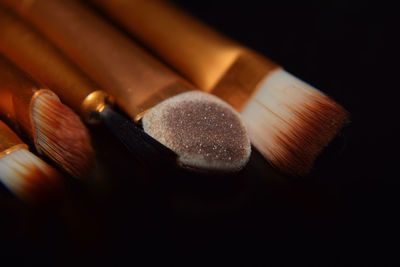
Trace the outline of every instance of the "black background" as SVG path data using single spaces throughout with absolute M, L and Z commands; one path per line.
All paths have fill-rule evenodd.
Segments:
M 395 41 L 399 31 L 396 9 L 382 2 L 348 1 L 249 1 L 234 3 L 227 1 L 182 1 L 176 3 L 220 31 L 279 63 L 292 73 L 325 92 L 347 109 L 351 115 L 351 121 L 319 156 L 310 174 L 302 178 L 286 177 L 275 170 L 255 151 L 248 166 L 239 174 L 228 176 L 207 175 L 158 167 L 156 157 L 151 167 L 134 165 L 128 154 L 102 126 L 90 126 L 98 158 L 98 174 L 84 182 L 67 179 L 67 198 L 62 202 L 46 207 L 30 207 L 16 200 L 2 188 L 0 192 L 0 241 L 2 259 L 28 265 L 79 266 L 88 264 L 93 266 L 138 265 L 160 263 L 167 265 L 263 265 L 267 264 L 370 265 L 399 264 L 399 187 L 397 138 L 398 134 L 398 100 L 395 95 L 399 89 L 397 52 L 399 47 Z

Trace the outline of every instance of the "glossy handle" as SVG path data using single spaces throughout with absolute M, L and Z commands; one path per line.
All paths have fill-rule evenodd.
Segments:
M 179 78 L 171 73 L 167 69 L 121 33 L 86 7 L 75 1 L 47 0 L 26 1 L 20 0 L 5 0 L 7 3 L 35 25 L 94 80 L 100 84 L 105 90 L 115 97 L 118 104 L 132 117 L 144 111 L 142 103 L 146 102 L 160 91 L 172 84 L 176 83 Z
M 215 85 L 223 74 L 235 60 L 239 55 L 243 49 L 242 47 L 193 18 L 166 1 L 148 0 L 119 0 L 115 1 L 103 0 L 91 0 L 121 22 L 146 45 L 201 89 L 209 92 Z
M 273 62 L 247 48 L 235 43 L 166 1 L 158 0 L 117 0 L 113 1 L 103 0 L 91 0 L 121 23 L 139 39 L 169 64 L 180 72 L 190 81 L 201 89 L 214 94 L 223 99 L 240 111 L 245 105 L 260 83 L 269 72 L 279 67 Z
M 0 117 L 12 125 L 14 129 L 21 127 L 30 138 L 34 137 L 35 133 L 32 122 L 32 108 L 31 103 L 37 93 L 40 89 L 39 86 L 22 71 L 13 64 L 0 55 L 0 95 L 2 99 L 0 102 Z
M 98 86 L 95 84 L 55 47 L 43 36 L 29 25 L 0 5 L 0 52 L 1 52 L 26 72 L 30 74 L 33 78 L 51 88 L 64 102 L 82 115 L 86 115 L 83 109 L 82 102 L 93 92 L 98 90 Z

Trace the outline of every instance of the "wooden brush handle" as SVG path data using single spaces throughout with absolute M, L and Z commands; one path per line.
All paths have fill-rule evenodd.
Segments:
M 95 91 L 97 91 L 99 87 L 95 84 L 67 58 L 43 36 L 19 18 L 12 14 L 11 12 L 0 5 L 0 51 L 22 69 L 38 81 L 52 89 L 64 102 L 87 119 L 88 115 L 84 105 L 81 105 L 89 95 Z
M 121 33 L 84 6 L 75 1 L 47 0 L 26 1 L 22 0 L 3 0 L 35 25 L 65 53 L 74 61 L 93 79 L 97 82 L 107 91 L 115 97 L 118 103 L 130 116 L 135 117 L 153 104 L 155 96 L 163 95 L 167 97 L 174 93 L 189 90 L 183 86 L 175 86 L 176 83 L 182 84 L 179 79 L 154 59 Z

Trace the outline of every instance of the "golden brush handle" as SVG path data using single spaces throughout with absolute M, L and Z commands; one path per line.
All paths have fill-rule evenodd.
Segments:
M 41 89 L 37 84 L 24 73 L 10 62 L 0 55 L 0 96 L 2 99 L 0 102 L 0 117 L 12 124 L 13 124 L 13 128 L 17 128 L 22 127 L 23 129 L 28 135 L 35 140 L 35 133 L 32 122 L 32 101 L 43 91 L 50 91 L 45 89 Z
M 68 105 L 81 114 L 87 122 L 91 119 L 91 113 L 104 104 L 108 99 L 106 93 L 98 90 L 98 86 L 93 82 L 43 36 L 19 18 L 0 5 L 0 52 L 1 52 L 37 80 L 49 87 Z
M 95 14 L 75 1 L 47 0 L 26 1 L 22 0 L 2 0 L 34 24 L 65 53 L 73 60 L 90 76 L 107 91 L 114 96 L 119 104 L 128 114 L 134 118 L 140 113 L 154 104 L 155 95 L 159 96 L 163 90 L 166 96 L 170 96 L 171 92 L 181 92 L 189 89 L 174 85 L 180 80 L 125 36 Z
M 23 142 L 4 122 L 0 121 L 0 158 L 18 149 L 24 148 L 28 150 L 28 146 L 25 144 Z
M 105 9 L 111 14 L 116 17 L 147 45 L 178 70 L 202 89 L 208 91 L 212 89 L 219 78 L 237 57 L 243 48 L 214 31 L 176 8 L 172 5 L 164 1 L 150 0 L 119 0 L 115 1 L 103 0 L 91 0 L 95 3 Z M 197 51 L 203 51 L 199 54 Z
M 204 91 L 210 92 L 224 99 L 238 110 L 241 110 L 260 82 L 268 72 L 278 67 L 276 64 L 263 57 L 223 36 L 169 3 L 161 0 L 118 0 L 114 1 L 104 0 L 91 0 L 120 21 L 130 31 L 157 54 L 186 77 L 190 81 Z

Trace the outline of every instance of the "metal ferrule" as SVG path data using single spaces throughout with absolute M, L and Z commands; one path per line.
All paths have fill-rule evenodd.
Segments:
M 110 95 L 100 89 L 89 94 L 84 100 L 81 105 L 81 115 L 86 122 L 92 124 L 100 122 L 100 120 L 98 114 L 102 112 L 106 107 L 110 107 L 114 104 L 114 100 Z

